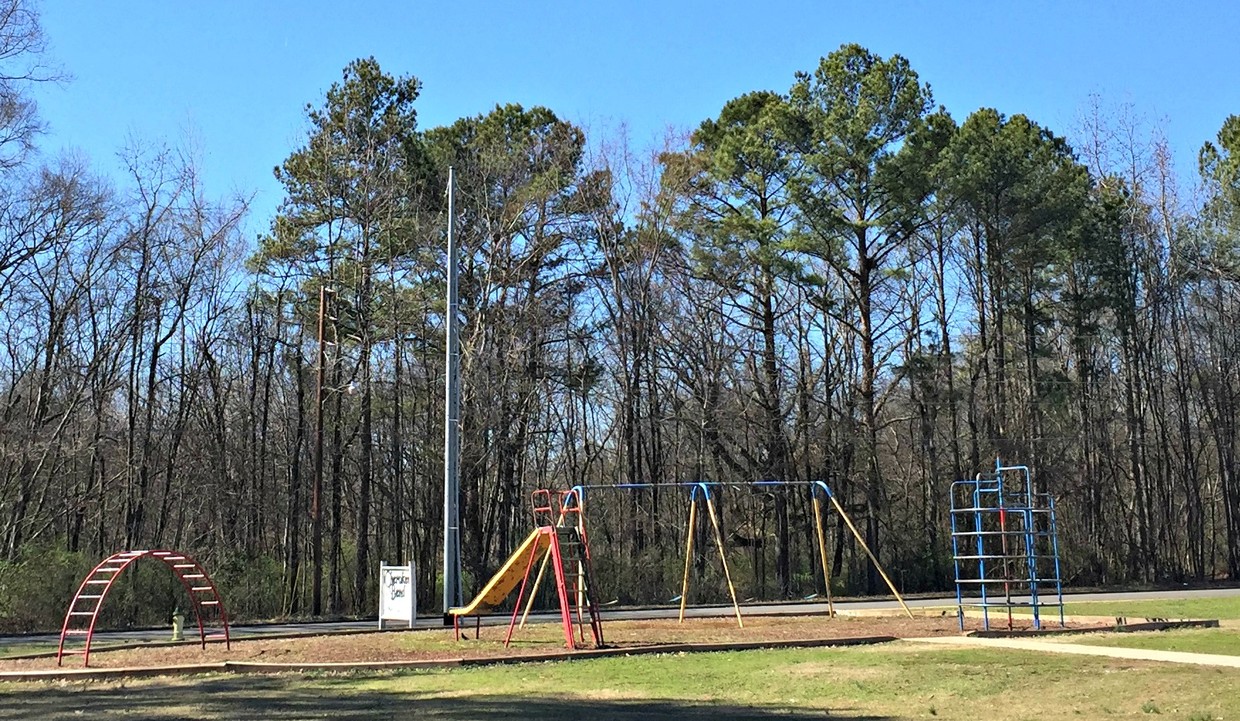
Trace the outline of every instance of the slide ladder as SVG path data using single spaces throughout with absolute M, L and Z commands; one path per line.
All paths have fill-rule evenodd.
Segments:
M 560 561 L 557 565 L 557 594 L 561 593 L 569 602 L 571 610 L 575 610 L 580 642 L 585 643 L 583 610 L 588 615 L 595 646 L 603 646 L 602 626 L 591 580 L 592 571 L 588 544 L 581 527 L 561 524 L 556 528 L 557 538 L 553 546 L 559 552 Z M 565 627 L 567 640 L 572 634 L 571 623 Z

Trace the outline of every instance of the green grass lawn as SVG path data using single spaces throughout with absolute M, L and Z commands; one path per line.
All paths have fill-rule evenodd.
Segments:
M 1240 671 L 985 649 L 934 649 L 900 643 L 867 648 L 807 649 L 613 658 L 564 663 L 545 663 L 425 672 L 202 677 L 85 683 L 0 684 L 0 719 L 37 718 L 53 721 L 120 716 L 135 719 L 348 719 L 355 721 L 399 718 L 458 719 L 644 719 L 674 721 L 731 721 L 737 719 L 990 719 L 996 721 L 1146 717 L 1155 713 L 1169 719 L 1234 719 L 1240 717 Z
M 1240 597 L 1225 597 L 1221 598 L 1200 598 L 1181 600 L 1170 600 L 1083 602 L 1065 604 L 1065 613 L 1070 615 L 1115 616 L 1123 616 L 1134 622 L 1147 618 L 1180 619 L 1205 619 L 1240 620 Z

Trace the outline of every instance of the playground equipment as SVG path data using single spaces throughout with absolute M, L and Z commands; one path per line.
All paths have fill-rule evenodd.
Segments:
M 502 604 L 520 584 L 520 588 L 505 637 L 505 646 L 509 645 L 529 584 L 531 570 L 537 563 L 541 565 L 525 611 L 526 616 L 548 563 L 553 565 L 557 594 L 566 646 L 571 649 L 578 647 L 574 631 L 574 611 L 581 643 L 585 641 L 583 612 L 589 616 L 592 636 L 596 648 L 603 645 L 602 623 L 592 591 L 588 538 L 585 531 L 582 492 L 575 488 L 559 494 L 559 507 L 557 515 L 550 490 L 540 489 L 532 494 L 535 528 L 468 605 L 449 609 L 458 641 L 460 637 L 460 619 L 472 615 L 480 625 L 480 617 Z
M 583 495 L 586 490 L 632 490 L 659 487 L 690 488 L 689 515 L 686 536 L 684 569 L 681 586 L 679 620 L 683 622 L 687 602 L 699 497 L 706 508 L 725 579 L 739 627 L 743 628 L 743 620 L 728 564 L 714 497 L 725 488 L 757 489 L 783 487 L 809 487 L 812 500 L 818 559 L 822 569 L 829 616 L 834 614 L 834 606 L 830 588 L 831 582 L 825 531 L 823 497 L 830 502 L 908 616 L 912 615 L 903 598 L 829 486 L 821 481 L 802 482 L 773 480 L 763 480 L 749 483 L 702 481 L 696 482 L 669 482 L 578 486 L 573 489 Z
M 617 491 L 667 487 L 690 489 L 684 568 L 681 583 L 679 620 L 683 623 L 689 591 L 699 504 L 705 508 L 738 625 L 744 627 L 738 598 L 730 573 L 715 497 L 725 488 L 760 489 L 770 487 L 808 488 L 812 500 L 818 557 L 823 572 L 829 615 L 835 615 L 830 588 L 831 577 L 826 544 L 824 498 L 832 504 L 909 618 L 913 617 L 903 598 L 830 487 L 821 481 L 797 482 L 767 480 L 750 483 L 734 483 L 705 481 L 602 485 L 580 485 L 559 493 L 559 509 L 554 508 L 552 492 L 540 489 L 532 494 L 536 526 L 468 604 L 449 609 L 456 635 L 460 639 L 462 618 L 475 617 L 476 628 L 482 617 L 501 605 L 520 587 L 504 643 L 509 644 L 515 628 L 525 624 L 549 564 L 553 569 L 566 645 L 571 649 L 585 640 L 584 619 L 588 613 L 595 645 L 603 645 L 603 634 L 594 589 L 585 516 L 585 491 Z M 540 567 L 531 587 L 529 578 L 536 563 Z M 575 638 L 573 627 L 574 613 L 578 630 Z
M 1030 608 L 1034 627 L 1041 629 L 1041 609 L 1058 606 L 1060 626 L 1064 625 L 1062 590 L 1054 499 L 1049 493 L 1035 493 L 1028 466 L 1004 466 L 997 458 L 994 473 L 978 473 L 974 479 L 956 481 L 951 486 L 951 532 L 959 623 L 964 630 L 964 608 L 971 607 L 981 608 L 984 628 L 990 630 L 990 609 L 1006 609 L 1008 630 L 1012 628 L 1012 608 Z M 1018 482 L 1010 483 L 1013 475 Z
M 817 495 L 820 491 L 829 499 L 846 524 L 856 540 L 897 600 L 905 613 L 910 618 L 914 617 L 901 595 L 875 555 L 865 542 L 864 538 L 845 511 L 843 507 L 827 485 L 820 481 L 816 481 L 811 484 L 814 501 L 818 540 L 825 576 L 826 572 L 826 553 L 821 520 L 821 510 Z M 829 595 L 829 576 L 827 578 L 828 593 Z M 831 602 L 828 594 L 828 603 L 831 607 Z
M 217 589 L 202 565 L 186 554 L 168 550 L 133 550 L 114 554 L 101 562 L 84 578 L 69 605 L 62 628 L 57 654 L 57 666 L 61 665 L 64 655 L 82 654 L 84 666 L 88 666 L 92 640 L 100 611 L 109 592 L 122 572 L 139 559 L 150 557 L 160 561 L 169 568 L 187 592 L 193 608 L 203 650 L 208 640 L 221 640 L 230 648 L 230 634 L 227 614 Z M 79 648 L 66 648 L 66 641 L 82 637 L 85 643 Z M 221 627 L 220 631 L 208 634 L 208 627 L 214 623 Z

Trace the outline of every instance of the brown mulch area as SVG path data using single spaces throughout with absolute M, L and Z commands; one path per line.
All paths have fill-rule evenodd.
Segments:
M 558 624 L 540 623 L 516 630 L 510 648 L 502 646 L 506 626 L 482 626 L 480 639 L 466 638 L 456 642 L 451 629 L 355 634 L 334 634 L 295 638 L 276 638 L 233 641 L 230 650 L 212 642 L 205 650 L 196 645 L 156 646 L 110 651 L 100 646 L 92 647 L 90 662 L 92 668 L 150 667 L 235 661 L 271 663 L 390 662 L 539 655 L 552 657 L 565 653 L 563 634 Z M 797 617 L 753 617 L 745 619 L 745 629 L 737 628 L 735 618 L 687 619 L 682 625 L 673 620 L 605 621 L 604 634 L 607 646 L 633 649 L 671 643 L 709 643 L 841 639 L 881 636 L 909 637 L 955 635 L 961 633 L 955 616 L 839 616 L 834 618 L 818 615 Z M 0 671 L 27 671 L 56 669 L 56 658 L 0 660 Z M 64 668 L 81 668 L 81 656 L 66 656 Z M 980 621 L 966 620 L 968 630 L 980 629 Z

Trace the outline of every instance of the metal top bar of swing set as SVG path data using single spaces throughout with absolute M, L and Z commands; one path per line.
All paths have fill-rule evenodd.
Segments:
M 678 482 L 674 481 L 610 484 L 581 484 L 573 486 L 574 489 L 591 490 L 638 490 L 648 488 L 708 488 L 712 487 L 753 488 L 789 486 L 805 486 L 823 490 L 830 497 L 835 495 L 824 481 L 788 481 L 768 479 L 747 482 L 731 481 L 713 481 L 707 480 Z

